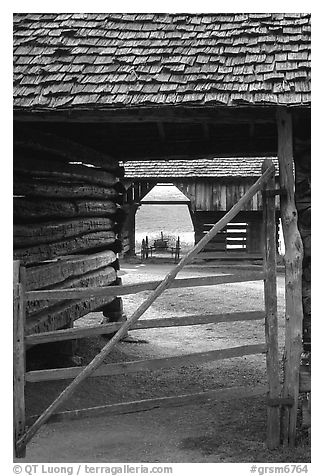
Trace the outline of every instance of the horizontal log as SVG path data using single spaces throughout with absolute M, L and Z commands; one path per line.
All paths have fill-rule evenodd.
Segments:
M 217 360 L 227 359 L 249 355 L 253 355 L 266 352 L 266 344 L 257 344 L 210 351 L 156 359 L 127 362 L 108 364 L 103 364 L 92 373 L 91 377 L 126 374 L 144 371 L 148 371 L 185 366 L 186 365 L 196 365 Z M 30 382 L 34 382 L 75 378 L 85 367 L 72 367 L 70 368 L 45 370 L 41 370 L 26 372 L 26 381 Z
M 104 187 L 99 185 L 85 184 L 69 182 L 64 183 L 58 182 L 56 183 L 47 181 L 43 179 L 35 179 L 27 181 L 22 179 L 18 174 L 15 174 L 13 182 L 13 189 L 14 195 L 23 195 L 29 197 L 60 198 L 58 199 L 74 198 L 86 198 L 110 200 L 115 201 L 113 200 L 119 193 L 112 187 Z
M 67 290 L 53 290 L 31 291 L 25 293 L 26 300 L 37 299 L 51 299 L 55 300 L 68 299 L 73 299 L 91 296 L 98 296 L 103 295 L 118 296 L 137 293 L 142 291 L 155 290 L 162 281 L 148 281 L 146 282 L 119 286 L 98 288 L 94 288 Z M 169 288 L 176 288 L 214 285 L 263 280 L 264 276 L 263 272 L 247 272 L 242 275 L 229 275 L 209 276 L 193 278 L 186 278 L 176 279 L 170 284 Z
M 38 244 L 51 243 L 65 239 L 82 235 L 92 232 L 105 231 L 111 231 L 114 227 L 114 222 L 112 219 L 103 217 L 93 217 L 89 218 L 77 219 L 74 220 L 54 222 L 45 222 L 37 224 L 29 224 L 13 225 L 13 243 L 15 248 L 37 245 Z
M 14 118 L 20 121 L 29 123 L 33 121 L 68 122 L 100 123 L 117 122 L 137 122 L 141 123 L 161 121 L 165 122 L 190 123 L 202 122 L 226 124 L 238 124 L 255 122 L 258 123 L 275 123 L 275 115 L 276 107 L 272 106 L 268 107 L 267 106 L 253 107 L 236 106 L 235 109 L 222 106 L 217 107 L 213 106 L 206 107 L 196 106 L 169 106 L 164 104 L 162 107 L 148 106 L 131 107 L 120 107 L 104 109 L 89 110 L 68 108 L 54 111 L 36 110 L 32 113 L 24 111 L 14 111 Z
M 117 210 L 116 204 L 112 201 L 108 200 L 73 200 L 69 201 L 65 200 L 49 200 L 29 199 L 22 197 L 14 197 L 13 206 L 14 223 L 21 222 L 26 222 L 44 220 L 50 220 L 56 218 L 96 217 L 101 216 L 111 216 L 115 214 Z
M 211 390 L 197 393 L 149 399 L 98 406 L 90 408 L 86 408 L 55 413 L 49 418 L 48 423 L 73 420 L 80 418 L 96 417 L 104 415 L 111 415 L 124 414 L 145 411 L 161 408 L 169 408 L 187 405 L 194 405 L 224 401 L 231 399 L 239 399 L 257 396 L 266 394 L 268 389 L 267 385 L 259 385 L 252 387 L 246 387 L 240 386 Z M 38 415 L 28 417 L 26 422 L 27 426 L 31 426 L 38 418 Z
M 63 288 L 85 287 L 92 286 L 106 286 L 110 285 L 115 282 L 117 278 L 117 274 L 115 269 L 111 266 L 107 266 L 107 267 L 92 271 L 84 275 L 70 279 L 65 280 L 64 282 L 53 285 L 53 288 L 58 289 Z M 53 305 L 53 301 L 43 300 L 31 301 L 26 303 L 26 312 L 28 318 L 33 314 L 37 313 L 41 310 Z
M 80 161 L 102 167 L 103 169 L 114 172 L 119 169 L 118 161 L 110 156 L 87 146 L 58 135 L 30 128 L 22 127 L 20 123 L 19 126 L 14 128 L 14 146 L 25 147 L 32 150 L 39 151 L 45 155 L 49 153 L 68 161 Z
M 117 183 L 118 179 L 115 174 L 99 169 L 78 164 L 67 164 L 57 161 L 50 161 L 33 159 L 27 158 L 22 155 L 15 154 L 13 164 L 14 172 L 30 177 L 46 177 L 47 179 L 58 180 L 67 180 L 80 183 L 90 183 L 110 187 Z
M 109 250 L 104 252 L 88 255 L 62 257 L 53 263 L 32 267 L 26 268 L 26 290 L 28 291 L 42 288 L 51 287 L 55 284 L 64 282 L 67 279 L 85 274 L 93 270 L 102 268 L 110 265 L 116 261 L 116 254 L 112 251 Z
M 65 254 L 73 254 L 82 251 L 91 250 L 97 248 L 108 248 L 116 242 L 115 232 L 111 231 L 90 233 L 53 243 L 49 243 L 31 247 L 15 249 L 14 252 L 14 259 L 20 260 L 23 265 L 37 263 L 52 259 Z
M 101 309 L 101 307 L 111 302 L 114 299 L 110 297 L 93 297 L 87 299 L 61 302 L 43 310 L 26 320 L 25 329 L 25 335 L 39 333 L 56 330 L 70 324 L 71 320 L 76 320 L 91 312 Z
M 150 319 L 140 320 L 131 326 L 130 330 L 171 327 L 180 326 L 187 326 L 207 324 L 215 324 L 223 322 L 251 321 L 264 319 L 265 315 L 264 311 L 250 311 L 248 312 L 225 313 L 214 315 L 207 315 L 199 316 L 195 315 L 158 319 Z M 42 343 L 53 342 L 77 339 L 111 333 L 116 331 L 122 326 L 120 321 L 115 323 L 108 323 L 104 325 L 88 327 L 67 329 L 58 331 L 32 335 L 27 336 L 25 340 L 26 344 L 34 345 Z

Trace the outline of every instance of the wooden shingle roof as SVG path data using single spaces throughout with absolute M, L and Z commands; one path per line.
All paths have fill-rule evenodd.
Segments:
M 146 161 L 128 161 L 124 162 L 125 174 L 124 179 L 155 179 L 162 180 L 168 178 L 183 178 L 192 179 L 199 178 L 226 177 L 230 178 L 237 177 L 259 177 L 261 173 L 262 162 L 264 161 L 264 157 L 235 157 L 233 158 L 201 159 L 197 160 L 172 160 L 172 162 L 166 160 Z M 276 167 L 276 172 L 278 175 L 278 159 L 273 157 L 272 160 Z
M 310 105 L 310 15 L 301 13 L 277 14 L 266 13 L 258 14 L 136 14 L 91 13 L 69 14 L 47 13 L 28 14 L 14 14 L 14 108 L 26 110 L 35 109 L 81 109 L 173 105 L 221 105 L 225 106 L 248 105 Z

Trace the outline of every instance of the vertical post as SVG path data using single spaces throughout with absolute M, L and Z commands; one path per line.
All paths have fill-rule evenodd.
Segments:
M 275 171 L 263 188 L 263 219 L 264 241 L 264 290 L 265 312 L 266 316 L 265 321 L 265 333 L 267 349 L 266 360 L 269 389 L 269 399 L 278 399 L 280 395 L 279 360 L 278 351 L 278 331 L 277 308 L 276 258 L 276 228 L 275 205 L 275 196 L 266 192 L 273 191 L 275 187 Z M 267 406 L 267 445 L 269 449 L 274 449 L 278 447 L 280 443 L 280 410 L 279 406 Z M 272 165 L 271 159 L 265 159 L 262 165 L 262 174 Z
M 18 458 L 24 458 L 27 450 L 25 446 L 18 448 L 17 442 L 23 435 L 25 431 L 25 350 L 24 337 L 25 315 L 24 285 L 25 277 L 25 268 L 20 267 L 20 261 L 14 261 L 13 278 L 13 360 L 13 410 L 14 438 L 15 456 Z
M 131 256 L 135 256 L 136 254 L 136 249 L 135 251 L 136 246 L 135 233 L 135 219 L 136 213 L 139 207 L 139 203 L 133 203 L 129 205 L 127 221 L 127 225 L 129 242 L 129 248 L 128 255 Z
M 286 306 L 285 325 L 284 381 L 283 388 L 283 396 L 292 398 L 293 402 L 292 407 L 284 407 L 283 422 L 283 443 L 290 446 L 295 445 L 299 388 L 299 379 L 300 361 L 302 349 L 302 327 L 303 319 L 302 296 L 302 270 L 303 246 L 297 224 L 297 213 L 294 196 L 293 137 L 291 114 L 284 108 L 280 108 L 277 113 L 278 143 L 278 155 L 280 171 L 280 186 L 286 193 L 280 201 L 282 224 L 285 246 L 285 302 Z

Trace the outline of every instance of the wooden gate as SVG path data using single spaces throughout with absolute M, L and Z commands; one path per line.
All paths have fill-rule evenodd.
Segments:
M 263 174 L 238 202 L 166 276 L 163 280 L 131 285 L 33 291 L 26 291 L 24 286 L 25 272 L 24 268 L 19 266 L 19 262 L 14 262 L 14 440 L 16 457 L 24 457 L 27 444 L 45 422 L 108 413 L 121 413 L 136 409 L 137 411 L 159 406 L 181 405 L 187 403 L 208 401 L 213 398 L 219 400 L 238 397 L 267 394 L 267 444 L 269 448 L 276 448 L 280 443 L 280 405 L 293 406 L 293 400 L 287 395 L 282 400 L 279 373 L 277 307 L 276 279 L 275 210 L 275 168 L 268 158 L 263 165 Z M 65 412 L 56 412 L 60 407 L 87 377 L 125 373 L 179 366 L 188 363 L 199 363 L 262 353 L 266 354 L 268 385 L 247 388 L 237 387 L 210 391 L 197 394 L 175 396 L 110 405 Z M 166 358 L 113 364 L 102 364 L 104 359 L 129 329 L 140 329 L 265 319 L 265 343 L 237 347 Z M 263 272 L 245 272 L 244 276 L 230 275 L 183 279 L 174 279 L 180 270 L 193 259 L 216 234 L 226 226 L 259 190 L 263 190 L 264 208 L 264 227 L 265 239 Z M 25 336 L 24 331 L 26 301 L 44 299 L 51 300 L 74 299 L 95 296 L 120 296 L 152 289 L 151 294 L 138 308 L 126 322 L 107 324 L 89 328 L 69 329 Z M 240 312 L 225 314 L 172 318 L 160 320 L 150 319 L 138 322 L 139 318 L 166 289 L 190 286 L 203 286 L 257 280 L 264 280 L 265 312 Z M 25 346 L 60 341 L 109 333 L 118 331 L 87 366 L 25 372 Z M 38 382 L 44 380 L 69 379 L 75 378 L 42 414 L 27 421 L 25 415 L 24 382 Z

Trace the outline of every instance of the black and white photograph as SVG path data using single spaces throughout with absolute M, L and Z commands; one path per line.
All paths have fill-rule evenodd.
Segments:
M 93 13 L 91 2 L 69 13 L 56 9 L 55 3 L 34 11 L 28 4 L 11 15 L 13 67 L 12 191 L 13 195 L 13 413 L 13 471 L 17 474 L 177 474 L 183 464 L 198 463 L 195 469 L 231 474 L 216 467 L 223 463 L 246 464 L 239 474 L 295 473 L 310 476 L 311 455 L 311 15 L 293 4 L 284 12 L 251 13 L 242 3 L 234 12 L 217 12 L 217 2 L 199 13 L 199 3 L 186 14 L 180 7 L 166 13 L 131 12 L 120 12 L 117 3 Z

